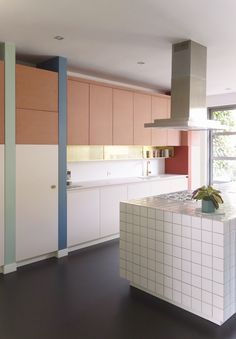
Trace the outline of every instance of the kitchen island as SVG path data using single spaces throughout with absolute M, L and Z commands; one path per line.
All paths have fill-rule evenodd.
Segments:
M 185 191 L 176 193 L 150 197 L 120 203 L 120 275 L 129 281 L 130 285 L 220 325 L 232 316 L 236 310 L 235 249 L 236 211 L 229 199 L 216 213 L 210 214 L 201 213 L 200 204 L 192 200 L 190 192 Z

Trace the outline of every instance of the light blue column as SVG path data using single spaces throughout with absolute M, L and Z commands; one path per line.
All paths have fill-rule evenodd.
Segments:
M 8 43 L 0 43 L 0 53 L 5 65 L 5 205 L 4 217 L 5 221 L 5 243 L 4 248 L 5 252 L 4 259 L 4 273 L 8 273 L 16 269 L 16 192 L 16 158 L 15 135 L 15 45 Z

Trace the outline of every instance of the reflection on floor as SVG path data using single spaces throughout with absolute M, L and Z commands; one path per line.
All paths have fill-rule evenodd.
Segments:
M 15 273 L 0 278 L 0 339 L 7 339 L 155 339 L 231 339 L 236 338 L 236 317 L 231 318 L 227 323 L 220 327 L 201 319 L 175 307 L 129 287 L 126 281 L 119 278 L 118 247 L 118 242 L 113 242 L 101 246 L 80 251 L 58 261 L 54 259 L 28 266 L 20 269 Z

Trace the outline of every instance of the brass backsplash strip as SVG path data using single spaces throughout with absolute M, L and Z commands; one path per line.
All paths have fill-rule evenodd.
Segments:
M 133 159 L 142 159 L 143 153 L 142 147 L 140 146 L 104 146 L 104 160 L 114 160 Z
M 166 158 L 174 156 L 174 147 L 144 146 L 122 146 L 105 145 L 101 146 L 91 146 L 87 145 L 85 146 L 71 145 L 67 147 L 67 161 L 70 162 L 88 161 L 111 160 L 125 160 L 153 158 Z
M 104 151 L 103 146 L 80 146 L 74 145 L 76 146 L 67 146 L 67 161 L 70 162 L 86 161 L 95 160 L 104 160 Z

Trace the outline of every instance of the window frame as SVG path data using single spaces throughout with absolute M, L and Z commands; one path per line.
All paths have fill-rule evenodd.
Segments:
M 213 157 L 213 131 L 209 129 L 208 134 L 208 159 L 209 167 L 207 172 L 208 174 L 208 181 L 209 185 L 213 185 L 213 160 L 235 160 L 236 162 L 236 157 Z M 222 106 L 218 106 L 208 107 L 208 119 L 212 119 L 213 113 L 213 112 L 218 111 L 236 110 L 236 105 L 226 105 Z M 217 132 L 221 135 L 235 135 L 236 137 L 236 131 L 234 132 L 230 132 L 224 131 L 226 132 Z

